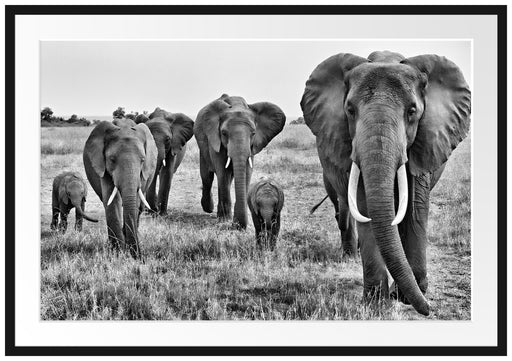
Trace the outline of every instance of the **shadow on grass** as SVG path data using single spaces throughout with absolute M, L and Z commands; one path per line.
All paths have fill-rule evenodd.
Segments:
M 167 215 L 163 216 L 155 216 L 167 223 L 180 223 L 184 225 L 190 225 L 200 229 L 208 228 L 213 226 L 219 222 L 214 213 L 210 214 L 204 213 L 196 213 L 184 211 L 183 210 L 173 209 L 174 210 L 169 210 Z M 147 218 L 150 215 L 146 215 Z
M 46 265 L 59 260 L 65 255 L 79 255 L 85 257 L 91 258 L 98 254 L 102 254 L 106 252 L 107 243 L 107 239 L 91 239 L 91 237 L 79 237 L 75 234 L 67 237 L 56 232 L 41 232 L 41 264 Z

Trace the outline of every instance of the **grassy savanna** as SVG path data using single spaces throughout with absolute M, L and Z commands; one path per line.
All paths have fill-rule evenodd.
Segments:
M 252 221 L 245 232 L 232 230 L 227 223 L 219 223 L 213 214 L 205 214 L 200 207 L 201 182 L 199 174 L 198 151 L 194 137 L 188 144 L 187 155 L 175 176 L 170 197 L 170 215 L 166 218 L 142 217 L 139 230 L 144 261 L 133 260 L 127 253 L 114 254 L 108 246 L 103 207 L 90 186 L 86 209 L 101 220 L 96 224 L 84 221 L 84 232 L 73 232 L 74 213 L 69 217 L 70 227 L 65 235 L 50 232 L 51 208 L 51 182 L 56 175 L 65 170 L 77 170 L 85 177 L 82 161 L 83 144 L 92 128 L 42 128 L 41 159 L 41 319 L 188 319 L 240 320 L 371 319 L 426 319 L 409 306 L 393 301 L 378 306 L 362 304 L 362 268 L 360 260 L 342 260 L 339 232 L 335 222 L 332 204 L 327 201 L 311 216 L 308 209 L 325 196 L 314 137 L 305 125 L 287 127 L 255 158 L 253 181 L 268 175 L 282 184 L 285 194 L 281 231 L 275 252 L 257 252 Z M 471 212 L 471 146 L 468 138 L 454 152 L 439 183 L 431 194 L 428 258 L 429 286 L 427 297 L 431 306 L 431 314 L 427 319 L 470 319 L 471 309 Z M 218 197 L 214 187 L 214 201 Z

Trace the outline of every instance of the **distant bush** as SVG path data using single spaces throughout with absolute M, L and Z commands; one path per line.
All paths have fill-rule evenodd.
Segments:
M 135 118 L 134 120 L 136 124 L 142 123 L 146 123 L 149 119 L 147 115 L 143 113 L 144 114 L 138 114 Z
M 93 123 L 87 119 L 83 117 L 79 117 L 74 113 L 69 119 L 65 119 L 62 117 L 53 116 L 53 111 L 49 107 L 45 107 L 41 112 L 41 127 L 58 127 L 81 126 L 88 126 Z
M 114 119 L 118 119 L 125 118 L 125 112 L 124 107 L 118 107 L 113 113 L 113 115 Z
M 290 122 L 290 125 L 305 124 L 305 121 L 303 117 L 300 117 Z

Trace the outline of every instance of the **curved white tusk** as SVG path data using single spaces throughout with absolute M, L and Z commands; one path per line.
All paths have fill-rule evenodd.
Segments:
M 117 187 L 114 187 L 114 189 L 109 199 L 108 198 L 107 206 L 109 206 L 111 204 L 115 197 L 118 191 Z
M 144 196 L 144 195 L 141 189 L 139 187 L 138 192 L 138 193 L 142 201 L 146 207 L 150 210 L 151 210 L 151 208 Z
M 228 159 L 226 163 L 225 168 L 228 168 L 230 164 L 231 160 L 231 159 L 229 156 Z
M 250 156 L 248 159 L 248 160 L 250 168 L 253 168 L 252 160 Z
M 399 198 L 399 207 L 395 218 L 391 224 L 393 226 L 399 224 L 403 219 L 406 213 L 408 202 L 408 188 L 407 177 L 405 165 L 404 163 L 397 171 L 398 184 Z
M 362 223 L 366 223 L 372 220 L 360 214 L 357 205 L 357 190 L 360 173 L 360 171 L 358 167 L 353 161 L 349 178 L 348 193 L 348 198 L 349 208 L 351 213 L 355 220 Z
M 166 162 L 164 158 L 162 163 L 164 167 L 166 166 Z

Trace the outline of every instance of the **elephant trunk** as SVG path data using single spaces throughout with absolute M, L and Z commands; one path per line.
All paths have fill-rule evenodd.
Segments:
M 429 315 L 429 306 L 418 286 L 402 246 L 397 226 L 392 224 L 395 219 L 395 207 L 394 186 L 399 158 L 385 149 L 392 149 L 392 144 L 384 144 L 382 148 L 377 151 L 373 150 L 367 151 L 361 161 L 361 170 L 363 178 L 368 212 L 371 222 L 371 226 L 379 249 L 387 268 L 395 281 L 416 310 L 423 315 Z M 385 137 L 378 137 L 377 142 L 383 143 Z
M 274 213 L 274 209 L 272 208 L 263 208 L 261 209 L 260 210 L 260 214 L 264 222 L 267 229 L 271 229 L 270 228 L 272 225 Z
M 234 211 L 233 223 L 238 227 L 245 229 L 247 225 L 247 211 L 246 207 L 247 199 L 247 157 L 239 156 L 233 159 L 233 164 L 235 184 L 235 198 L 236 196 Z
M 126 242 L 131 254 L 134 258 L 138 258 L 140 254 L 138 236 L 138 228 L 139 206 L 140 201 L 138 198 L 138 187 L 131 187 L 121 191 L 123 210 L 123 218 L 124 224 L 123 228 Z
M 87 220 L 91 222 L 98 222 L 98 219 L 95 218 L 89 215 L 84 211 L 83 210 L 81 206 L 81 202 L 82 201 L 78 202 L 73 201 L 76 211 L 80 216 Z

